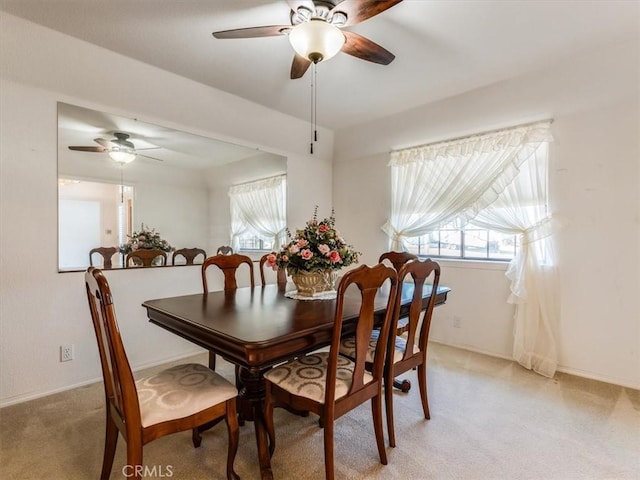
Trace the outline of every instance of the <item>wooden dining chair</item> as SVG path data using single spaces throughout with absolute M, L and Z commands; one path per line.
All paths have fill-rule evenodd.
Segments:
M 379 260 L 380 264 L 386 260 L 391 263 L 397 272 L 407 262 L 415 260 L 419 258 L 417 255 L 407 252 L 401 252 L 389 251 L 380 255 Z M 396 331 L 396 335 L 401 335 L 408 331 L 408 318 L 404 317 L 398 320 Z M 406 380 L 402 381 L 394 380 L 394 386 L 406 394 L 410 390 L 411 386 L 410 382 Z
M 103 259 L 103 269 L 110 269 L 113 267 L 112 262 L 112 257 L 120 250 L 116 247 L 98 247 L 90 250 L 89 255 L 90 262 L 90 266 L 94 266 L 93 259 L 94 252 L 101 255 Z
M 102 271 L 94 267 L 89 267 L 85 275 L 86 292 L 98 346 L 103 375 L 106 405 L 106 435 L 101 480 L 110 478 L 119 432 L 126 441 L 127 469 L 130 478 L 140 479 L 143 465 L 143 446 L 156 439 L 169 434 L 189 430 L 193 431 L 192 441 L 197 448 L 201 444 L 197 426 L 225 419 L 228 432 L 228 446 L 226 468 L 227 480 L 238 480 L 239 476 L 234 472 L 234 463 L 239 441 L 239 430 L 236 414 L 237 389 L 225 379 L 203 365 L 190 363 L 172 367 L 152 376 L 135 381 L 127 357 L 116 318 L 112 292 Z
M 394 269 L 380 264 L 373 267 L 363 265 L 346 273 L 338 284 L 332 339 L 329 352 L 315 352 L 289 361 L 277 366 L 265 373 L 266 386 L 265 417 L 268 434 L 271 440 L 270 455 L 274 453 L 276 445 L 274 421 L 273 416 L 275 407 L 284 407 L 299 411 L 308 411 L 319 415 L 321 425 L 324 429 L 324 450 L 326 479 L 334 479 L 334 420 L 366 401 L 371 400 L 373 421 L 378 451 L 381 463 L 387 465 L 382 420 L 382 394 L 384 359 L 392 321 L 397 289 L 397 274 Z M 357 354 L 352 360 L 339 353 L 343 322 L 345 292 L 350 287 L 359 289 L 361 302 L 355 325 L 355 334 L 360 348 L 356 349 Z M 365 369 L 367 346 L 374 327 L 375 301 L 381 287 L 387 280 L 391 283 L 388 293 L 386 313 L 380 326 L 381 332 L 371 371 Z
M 270 252 L 272 253 L 265 254 L 260 258 L 259 265 L 259 269 L 261 281 L 261 285 L 266 285 L 265 274 L 265 269 L 270 268 L 267 261 L 271 255 L 276 256 L 276 252 Z M 279 287 L 284 287 L 287 282 L 287 277 L 286 270 L 282 268 L 277 268 L 277 283 Z
M 393 386 L 395 377 L 408 371 L 417 368 L 417 376 L 423 411 L 426 420 L 431 418 L 428 404 L 426 374 L 427 362 L 427 351 L 430 326 L 437 295 L 431 295 L 426 305 L 423 302 L 423 291 L 425 284 L 430 283 L 433 291 L 437 291 L 440 277 L 440 269 L 439 264 L 429 259 L 411 261 L 401 267 L 398 273 L 398 293 L 388 342 L 387 363 L 385 378 L 385 399 L 389 440 L 390 446 L 395 447 L 395 439 L 393 415 Z M 413 296 L 408 310 L 406 339 L 394 333 L 400 314 L 400 307 L 403 288 L 406 288 L 405 280 L 410 280 L 413 285 Z M 367 366 L 369 370 L 373 368 L 374 355 L 378 346 L 380 336 L 374 331 L 369 344 L 367 356 Z M 349 357 L 355 356 L 356 348 L 355 339 L 347 338 L 342 341 L 340 349 L 341 353 Z M 422 311 L 424 315 L 420 322 Z
M 140 249 L 126 254 L 125 264 L 125 268 L 136 267 L 142 266 L 143 267 L 150 267 L 154 266 L 154 262 L 157 258 L 161 258 L 161 265 L 166 265 L 167 261 L 167 253 L 158 249 Z
M 220 269 L 224 276 L 224 290 L 233 290 L 237 289 L 237 281 L 236 277 L 237 271 L 242 264 L 247 264 L 251 287 L 255 286 L 253 263 L 252 259 L 246 255 L 238 254 L 233 254 L 227 255 L 219 254 L 206 258 L 201 267 L 203 290 L 205 294 L 209 292 L 206 271 L 210 265 L 214 265 Z
M 208 258 L 203 263 L 201 269 L 203 291 L 206 295 L 209 292 L 206 272 L 209 266 L 214 265 L 223 271 L 224 279 L 224 290 L 228 291 L 237 290 L 237 283 L 236 274 L 238 269 L 245 263 L 248 267 L 251 288 L 255 287 L 253 263 L 252 259 L 246 255 L 236 254 L 225 255 L 219 254 Z M 209 350 L 209 368 L 215 371 L 216 361 L 216 354 Z M 235 373 L 237 387 L 241 386 L 239 379 L 239 370 L 237 365 Z M 244 423 L 241 418 L 241 423 Z
M 419 258 L 417 255 L 407 252 L 401 252 L 389 251 L 381 254 L 379 258 L 379 262 L 381 263 L 385 260 L 389 261 L 398 272 L 405 263 L 415 260 Z M 407 331 L 407 323 L 406 319 L 401 319 L 398 323 L 397 335 L 401 335 Z
M 433 292 L 437 292 L 440 278 L 440 267 L 438 263 L 429 259 L 412 261 L 402 266 L 398 274 L 399 287 L 393 321 L 395 326 L 399 320 L 400 312 L 401 294 L 405 280 L 410 278 L 414 285 L 412 301 L 409 308 L 407 338 L 392 335 L 395 330 L 392 326 L 388 349 L 387 358 L 394 360 L 387 370 L 387 375 L 385 379 L 385 398 L 388 430 L 390 446 L 395 447 L 395 438 L 393 416 L 393 392 L 391 386 L 396 376 L 416 368 L 421 401 L 425 419 L 430 419 L 430 413 L 428 404 L 426 370 L 427 366 L 427 350 L 431 322 L 437 295 L 432 293 L 425 307 L 422 297 L 425 284 L 430 283 Z M 425 313 L 420 322 L 421 312 Z
M 203 261 L 207 258 L 206 251 L 200 248 L 184 248 L 173 251 L 172 257 L 171 261 L 172 265 L 176 265 L 176 259 L 180 256 L 184 257 L 186 261 L 185 265 L 194 265 L 195 258 L 199 255 L 203 255 Z
M 230 255 L 234 253 L 232 247 L 228 246 L 221 246 L 217 249 L 216 254 L 217 255 Z

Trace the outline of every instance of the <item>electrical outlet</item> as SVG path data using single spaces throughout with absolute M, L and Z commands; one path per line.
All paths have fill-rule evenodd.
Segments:
M 63 362 L 69 361 L 73 360 L 73 345 L 64 345 L 60 347 L 60 361 Z
M 456 328 L 462 328 L 462 324 L 461 326 L 462 320 L 460 316 L 453 316 L 453 327 Z

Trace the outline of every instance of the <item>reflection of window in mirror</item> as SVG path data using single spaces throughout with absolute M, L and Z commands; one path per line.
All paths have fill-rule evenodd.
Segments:
M 64 178 L 58 180 L 59 188 L 59 269 L 64 270 L 84 269 L 91 263 L 98 267 L 103 267 L 104 259 L 96 253 L 90 260 L 89 253 L 92 249 L 102 247 L 118 247 L 125 242 L 132 230 L 133 220 L 133 186 L 103 183 Z M 118 254 L 112 258 L 113 267 L 122 266 L 122 256 Z
M 286 174 L 232 186 L 229 190 L 232 239 L 232 248 L 236 251 L 271 251 L 284 243 L 286 232 Z

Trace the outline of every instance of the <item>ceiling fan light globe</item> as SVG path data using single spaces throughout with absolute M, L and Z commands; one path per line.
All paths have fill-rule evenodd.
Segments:
M 332 25 L 321 19 L 314 19 L 298 25 L 293 28 L 289 35 L 289 39 L 292 46 L 296 53 L 309 60 L 315 63 L 328 60 L 337 54 L 342 48 L 346 40 L 345 36 L 336 26 Z
M 134 151 L 123 149 L 114 149 L 110 151 L 109 150 L 108 154 L 111 159 L 118 163 L 124 164 L 132 162 L 136 157 L 136 155 Z

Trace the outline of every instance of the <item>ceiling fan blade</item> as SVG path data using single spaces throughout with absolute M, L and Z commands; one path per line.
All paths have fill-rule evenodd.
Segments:
M 104 147 L 84 146 L 69 146 L 68 148 L 71 150 L 78 151 L 91 152 L 95 152 L 100 153 L 105 151 L 106 150 Z
M 139 151 L 136 151 L 136 155 L 142 157 L 143 157 L 157 161 L 162 162 L 165 160 L 159 158 L 153 157 L 139 153 Z
M 95 141 L 95 142 L 101 145 L 106 149 L 111 148 L 111 142 L 105 139 L 101 138 L 97 138 L 93 140 Z
M 346 23 L 341 26 L 351 26 L 364 21 L 394 6 L 403 0 L 344 0 L 334 7 L 329 14 L 329 18 L 336 12 L 343 12 L 347 17 Z
M 393 61 L 396 56 L 372 41 L 358 34 L 343 30 L 342 33 L 346 36 L 346 41 L 342 49 L 343 52 L 361 59 L 380 64 L 387 65 Z
M 283 35 L 293 27 L 290 25 L 277 25 L 273 26 L 268 26 L 254 27 L 235 29 L 216 32 L 212 32 L 214 37 L 220 39 L 254 38 L 259 37 L 263 37 Z
M 290 78 L 293 79 L 301 78 L 305 73 L 311 64 L 311 61 L 304 57 L 296 53 L 293 60 L 291 68 L 291 73 Z

